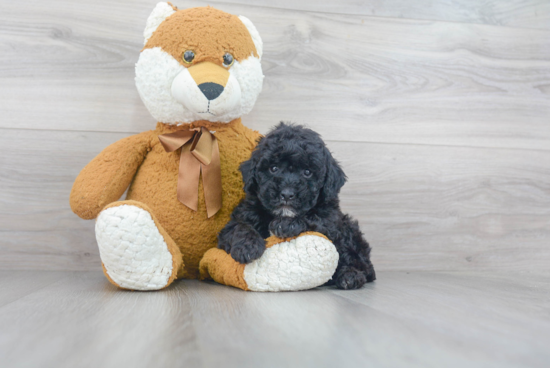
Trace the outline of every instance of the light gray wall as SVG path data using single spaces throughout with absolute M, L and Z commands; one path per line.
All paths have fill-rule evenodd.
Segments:
M 373 247 L 373 261 L 378 269 L 419 270 L 498 270 L 519 272 L 548 272 L 550 261 L 550 3 L 544 0 L 510 1 L 320 1 L 173 1 L 180 8 L 211 5 L 231 13 L 245 15 L 253 21 L 264 39 L 264 89 L 253 112 L 242 120 L 247 126 L 265 132 L 281 119 L 306 124 L 321 133 L 350 178 L 342 193 L 343 208 L 357 218 Z M 157 1 L 2 1 L 0 15 L 0 268 L 95 270 L 100 264 L 91 221 L 81 220 L 70 212 L 68 197 L 72 182 L 82 167 L 107 145 L 130 134 L 154 128 L 155 122 L 140 101 L 134 85 L 134 66 L 143 43 L 142 34 L 145 21 Z

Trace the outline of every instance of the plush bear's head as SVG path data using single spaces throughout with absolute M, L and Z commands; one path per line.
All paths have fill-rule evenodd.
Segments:
M 213 122 L 228 122 L 250 112 L 262 88 L 263 75 L 260 63 L 262 52 L 262 41 L 256 29 L 250 20 L 242 16 L 235 16 L 210 7 L 204 7 L 179 10 L 167 3 L 158 3 L 148 19 L 144 33 L 145 46 L 136 65 L 136 85 L 143 102 L 156 120 L 165 123 L 187 123 L 199 120 L 207 120 Z

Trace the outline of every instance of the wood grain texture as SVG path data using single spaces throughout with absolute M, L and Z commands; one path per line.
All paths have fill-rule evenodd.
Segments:
M 66 272 L 64 280 L 4 306 L 6 313 L 2 317 L 0 337 L 0 353 L 3 366 L 10 367 L 21 366 L 114 367 L 115 363 L 137 367 L 198 366 L 196 357 L 199 353 L 194 342 L 193 331 L 189 328 L 192 320 L 188 301 L 185 294 L 175 288 L 162 293 L 144 293 L 122 292 L 103 282 L 102 273 Z M 34 273 L 34 277 L 40 277 L 42 273 Z
M 494 25 L 500 26 L 545 29 L 550 29 L 550 3 L 539 0 L 488 0 L 483 1 L 475 0 L 448 0 L 444 1 L 418 0 L 411 1 L 405 0 L 355 0 L 333 1 L 283 0 L 274 1 L 262 0 L 217 0 L 216 3 L 236 3 L 251 6 L 264 6 L 276 8 L 340 14 L 363 15 L 368 16 L 445 21 Z
M 373 248 L 373 260 L 377 269 L 448 270 L 496 270 L 549 272 L 550 256 L 547 245 L 550 238 L 550 152 L 541 151 L 442 146 L 379 144 L 327 141 L 335 157 L 340 160 L 349 178 L 341 193 L 343 209 L 358 219 Z M 127 135 L 122 133 L 14 130 L 5 130 L 0 137 L 0 167 L 5 168 L 0 174 L 0 232 L 7 235 L 0 238 L 0 268 L 92 270 L 99 267 L 100 261 L 93 231 L 94 222 L 79 219 L 69 208 L 68 197 L 73 181 L 80 169 L 106 146 Z
M 415 20 L 289 10 L 269 7 L 214 3 L 224 10 L 237 14 L 246 14 L 257 26 L 265 42 L 263 66 L 266 77 L 263 91 L 254 110 L 243 122 L 262 132 L 282 119 L 311 124 L 325 136 L 335 140 L 538 149 L 549 150 L 550 78 L 550 31 L 425 20 Z M 97 1 L 90 7 L 59 0 L 48 2 L 5 3 L 0 19 L 0 50 L 2 54 L 0 69 L 0 109 L 3 113 L 0 127 L 8 128 L 135 132 L 151 129 L 155 123 L 140 101 L 133 82 L 133 69 L 141 48 L 144 22 L 153 6 L 153 2 L 137 1 Z M 182 1 L 177 4 L 182 8 L 208 4 L 200 1 Z
M 536 151 L 409 145 L 396 145 L 329 142 L 334 155 L 341 160 L 350 180 L 341 193 L 342 207 L 358 219 L 363 230 L 374 247 L 374 259 L 379 268 L 388 269 L 448 269 L 475 269 L 526 270 L 546 272 L 550 263 L 550 253 L 546 245 L 550 239 L 550 171 L 547 164 L 550 159 L 546 152 Z
M 549 150 L 550 146 L 550 30 L 517 28 L 529 19 L 539 28 L 527 9 L 537 9 L 537 19 L 544 19 L 546 6 L 544 2 L 461 2 L 437 2 L 430 7 L 393 0 L 385 9 L 402 13 L 403 19 L 387 13 L 364 15 L 365 2 L 341 1 L 337 12 L 328 2 L 258 3 L 252 7 L 243 0 L 211 3 L 228 12 L 247 15 L 256 24 L 265 42 L 264 66 L 265 88 L 252 114 L 244 118 L 245 124 L 264 133 L 280 119 L 303 123 L 322 133 L 351 178 L 342 193 L 343 208 L 357 218 L 374 248 L 373 258 L 377 269 L 476 270 L 486 269 L 548 273 L 550 226 Z M 133 67 L 141 48 L 144 23 L 155 1 L 96 1 L 85 6 L 68 0 L 16 2 L 3 1 L 0 16 L 0 178 L 0 269 L 93 270 L 100 266 L 92 222 L 81 221 L 69 210 L 68 197 L 74 179 L 83 166 L 107 145 L 134 132 L 151 129 L 156 125 L 135 92 Z M 201 1 L 178 1 L 179 8 L 207 5 Z M 381 3 L 371 2 L 372 9 L 380 11 Z M 453 18 L 461 8 L 464 19 Z M 450 18 L 434 17 L 446 13 Z
M 65 270 L 96 269 L 100 267 L 99 256 L 94 233 L 94 221 L 81 221 L 69 208 L 69 194 L 74 180 L 82 168 L 105 147 L 127 135 L 116 133 L 102 133 L 39 131 L 16 130 L 3 130 L 0 136 L 0 200 L 2 204 L 0 208 L 0 228 L 3 235 L 0 239 L 0 268 L 32 268 Z
M 165 290 L 157 292 L 124 292 L 110 285 L 100 272 L 66 272 L 63 279 L 0 308 L 0 359 L 5 366 L 70 367 L 74 366 L 105 367 L 130 366 L 135 367 L 166 366 L 219 367 L 324 367 L 347 366 L 392 367 L 545 367 L 549 364 L 550 320 L 547 311 L 550 306 L 549 278 L 519 277 L 511 274 L 431 273 L 380 272 L 376 282 L 356 291 L 340 291 L 328 288 L 320 288 L 305 292 L 273 293 L 253 293 L 200 281 L 178 281 Z M 33 271 L 32 276 L 43 277 L 44 273 Z
M 33 272 L 5 270 L 0 270 L 0 307 L 7 304 L 14 302 L 30 294 L 48 286 L 62 279 L 67 277 L 67 272 L 63 271 L 57 272 L 41 272 L 39 273 Z

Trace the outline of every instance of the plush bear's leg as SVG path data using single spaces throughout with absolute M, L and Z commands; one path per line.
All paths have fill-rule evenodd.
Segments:
M 172 283 L 183 264 L 182 256 L 178 247 L 158 222 L 150 210 L 145 204 L 135 201 L 119 201 L 106 206 L 99 215 L 97 219 L 95 230 L 104 272 L 109 281 L 119 287 L 132 290 L 157 290 L 166 287 Z
M 266 250 L 260 258 L 246 265 L 237 262 L 223 250 L 214 248 L 207 251 L 200 263 L 200 271 L 201 279 L 212 279 L 219 283 L 236 287 L 244 290 L 261 291 L 293 291 L 310 289 L 324 284 L 331 278 L 337 267 L 339 256 L 335 246 L 324 235 L 313 232 L 305 232 L 294 238 L 283 239 L 272 236 L 266 240 Z

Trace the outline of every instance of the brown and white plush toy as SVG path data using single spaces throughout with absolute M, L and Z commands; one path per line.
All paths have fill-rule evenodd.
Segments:
M 244 197 L 242 178 L 238 168 L 241 163 L 249 158 L 260 135 L 241 124 L 241 116 L 251 111 L 262 88 L 263 76 L 260 61 L 262 54 L 262 41 L 252 22 L 245 17 L 233 15 L 208 7 L 179 10 L 169 3 L 158 3 L 148 19 L 144 34 L 145 44 L 136 66 L 136 86 L 145 105 L 158 122 L 156 129 L 125 138 L 107 147 L 84 168 L 76 179 L 70 197 L 71 209 L 83 219 L 96 219 L 96 235 L 105 276 L 115 285 L 125 289 L 140 290 L 157 290 L 168 286 L 177 278 L 211 278 L 218 282 L 248 290 L 274 291 L 308 289 L 322 284 L 330 279 L 336 268 L 338 255 L 333 244 L 320 234 L 306 233 L 294 239 L 269 238 L 265 244 L 269 247 L 261 258 L 247 265 L 239 264 L 223 251 L 216 248 L 218 233 L 229 220 L 232 210 Z M 118 201 L 128 187 L 127 200 Z

